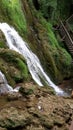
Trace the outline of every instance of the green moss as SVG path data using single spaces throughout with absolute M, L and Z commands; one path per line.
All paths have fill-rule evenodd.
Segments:
M 21 92 L 23 96 L 27 96 L 33 94 L 34 92 L 33 88 L 28 88 L 30 89 L 23 87 L 21 87 L 19 91 Z
M 9 68 L 10 66 L 4 61 L 5 60 L 0 57 L 0 70 L 4 73 L 9 84 L 14 87 L 15 86 L 15 82 L 11 76 L 10 75 Z
M 72 57 L 71 56 L 64 48 L 60 47 L 56 50 L 54 49 L 53 48 L 52 55 L 54 57 L 55 63 L 58 69 L 61 73 L 63 78 L 69 78 L 71 75 L 72 61 Z
M 24 79 L 27 79 L 28 77 L 28 70 L 26 64 L 20 59 L 18 58 L 16 59 L 18 68 L 21 70 L 22 75 Z
M 38 16 L 41 17 L 41 21 L 40 19 L 42 25 L 46 28 L 47 32 L 46 30 L 46 34 L 48 34 L 48 38 L 49 40 L 48 45 L 49 43 L 50 47 L 47 46 L 45 53 L 46 54 L 48 54 L 49 52 L 50 56 L 49 55 L 45 55 L 51 60 L 49 60 L 51 64 L 51 69 L 52 69 L 54 73 L 52 73 L 52 72 L 51 70 L 52 78 L 55 74 L 55 78 L 53 78 L 59 80 L 59 78 L 62 79 L 61 77 L 65 78 L 66 77 L 70 77 L 71 73 L 72 63 L 72 57 L 71 56 L 64 47 L 65 47 L 63 44 L 65 43 L 61 43 L 61 41 L 58 41 L 56 35 L 55 36 L 54 31 L 52 27 L 52 24 L 48 23 L 45 19 L 42 18 L 42 16 Z M 63 46 L 62 48 L 60 44 L 62 44 L 62 47 Z M 63 70 L 64 68 L 64 72 Z
M 37 39 L 37 42 L 39 39 L 39 42 L 37 43 L 35 42 L 37 46 L 38 49 L 38 45 L 41 49 L 41 51 L 39 53 L 40 57 L 39 57 L 41 60 L 41 62 L 45 70 L 51 78 L 53 82 L 54 81 L 55 83 L 59 83 L 62 82 L 63 79 L 67 77 L 70 77 L 71 73 L 71 69 L 70 69 L 72 58 L 67 56 L 68 52 L 65 50 L 65 54 L 64 51 L 61 49 L 65 49 L 63 48 L 59 45 L 62 43 L 58 41 L 54 32 L 54 30 L 52 26 L 52 23 L 49 22 L 44 19 L 42 15 L 39 11 L 32 11 L 33 9 L 33 3 L 32 5 L 30 1 L 30 6 L 32 9 L 31 11 L 34 18 L 33 19 L 33 24 L 34 22 L 33 29 L 35 33 L 32 35 L 34 35 L 34 39 Z M 64 67 L 64 66 L 65 63 L 67 67 L 67 71 L 66 68 L 65 66 L 65 70 L 63 67 Z M 33 38 L 32 36 L 32 42 L 33 44 L 31 46 L 33 45 L 34 48 Z M 66 60 L 69 61 L 69 64 L 66 63 Z M 34 34 L 36 34 L 36 38 L 35 36 Z M 69 57 L 70 59 L 70 60 L 68 59 Z M 40 46 L 39 44 L 40 42 Z M 63 68 L 64 70 L 63 72 Z
M 40 24 L 45 28 L 46 34 L 47 36 L 48 34 L 48 43 L 54 47 L 58 47 L 58 45 L 59 47 L 58 42 L 54 33 L 54 31 L 51 23 L 47 22 L 41 15 L 39 12 L 37 16 L 39 20 L 40 18 Z M 43 31 L 43 33 L 44 33 L 44 32 Z
M 13 50 L 7 49 L 0 49 L 0 56 L 4 58 L 7 62 L 15 62 L 16 64 L 16 60 L 14 60 L 18 57 L 25 62 L 26 62 L 23 56 Z
M 6 44 L 4 42 L 0 42 L 0 48 L 7 48 Z
M 0 3 L 0 17 L 1 21 L 11 23 L 13 25 L 21 32 L 23 31 L 25 34 L 26 30 L 26 22 L 25 17 L 21 8 L 21 4 L 20 0 L 1 0 Z
M 25 59 L 19 54 L 16 52 L 12 50 L 6 49 L 0 49 L 0 70 L 2 70 L 6 76 L 9 83 L 9 84 L 14 86 L 14 85 L 15 83 L 22 82 L 26 81 L 28 77 L 28 70 Z M 14 84 L 13 83 L 11 82 L 14 82 Z
M 53 31 L 52 24 L 46 22 L 45 25 L 48 32 L 48 33 L 50 44 L 54 46 L 54 47 L 58 47 L 58 45 L 59 47 L 58 42 Z

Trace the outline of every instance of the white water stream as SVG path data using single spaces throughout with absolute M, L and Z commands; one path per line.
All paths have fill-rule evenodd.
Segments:
M 14 50 L 23 55 L 27 62 L 28 68 L 32 76 L 32 77 L 39 86 L 43 86 L 42 80 L 44 80 L 45 83 L 49 86 L 53 87 L 54 89 L 57 93 L 62 95 L 63 93 L 63 91 L 57 86 L 53 83 L 44 71 L 37 56 L 31 51 L 27 43 L 23 41 L 23 40 L 19 35 L 14 28 L 10 26 L 6 23 L 0 23 L 0 28 L 2 32 L 3 32 L 5 36 L 7 41 L 7 45 L 10 49 Z
M 3 73 L 0 71 L 0 94 L 2 94 L 10 92 L 18 92 L 19 88 L 20 87 L 18 87 L 14 89 L 8 84 L 6 79 Z

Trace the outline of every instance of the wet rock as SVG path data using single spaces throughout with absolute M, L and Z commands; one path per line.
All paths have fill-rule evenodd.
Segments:
M 16 92 L 11 92 L 13 93 L 8 93 L 7 98 L 8 101 L 12 101 L 20 99 L 22 96 L 21 94 Z

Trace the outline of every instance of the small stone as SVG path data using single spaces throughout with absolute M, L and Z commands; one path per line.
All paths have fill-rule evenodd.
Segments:
M 41 110 L 42 109 L 41 106 L 38 106 L 38 109 Z
M 13 93 L 8 93 L 7 98 L 9 101 L 13 100 L 11 101 L 16 100 L 17 100 L 23 96 L 21 94 L 16 92 L 11 92 Z

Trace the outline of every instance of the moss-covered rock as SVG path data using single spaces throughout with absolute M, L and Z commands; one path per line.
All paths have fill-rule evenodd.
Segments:
M 3 34 L 1 30 L 0 31 L 0 48 L 7 48 L 7 45 L 5 44 L 6 42 L 5 36 Z
M 31 0 L 29 0 L 27 3 L 27 0 L 26 1 L 26 2 L 28 6 L 28 10 L 30 10 L 30 13 L 32 17 L 33 15 L 31 22 L 28 21 L 28 39 L 30 42 L 29 44 L 33 51 L 38 55 L 45 70 L 49 75 L 53 81 L 57 82 L 55 83 L 61 83 L 64 78 L 68 78 L 71 77 L 72 73 L 72 58 L 69 53 L 66 49 L 65 46 L 61 46 L 60 44 L 64 45 L 63 44 L 63 43 L 57 39 L 56 35 L 55 35 L 53 27 L 52 22 L 51 23 L 46 21 L 47 20 L 43 18 L 41 13 L 40 12 L 40 7 L 38 10 L 36 9 L 33 1 Z M 58 6 L 58 3 L 60 0 L 58 2 L 53 0 L 52 2 L 47 0 L 45 1 L 38 1 L 39 6 L 41 6 L 41 4 L 39 3 L 43 2 L 42 3 L 46 2 L 46 3 L 42 5 L 44 6 L 48 6 L 50 4 L 55 8 L 57 6 L 61 7 L 60 3 Z M 63 9 L 68 6 L 68 14 L 69 13 L 70 13 L 69 11 L 71 2 L 70 0 L 69 6 L 68 4 L 69 0 L 66 4 L 66 1 L 64 1 Z M 63 16 L 65 15 L 66 17 L 62 17 L 63 19 L 67 17 L 69 15 L 65 12 L 65 14 Z M 59 15 L 57 16 L 61 16 L 62 13 L 60 9 L 59 11 Z M 27 13 L 29 19 L 29 13 Z M 55 20 L 53 16 L 53 21 Z M 39 51 L 39 47 L 40 49 L 42 51 Z M 58 17 L 56 17 L 57 19 L 58 21 Z M 23 4 L 25 4 L 24 2 Z M 63 70 L 64 68 L 64 72 Z M 25 11 L 25 8 L 24 9 Z M 25 12 L 26 14 L 26 11 Z M 50 19 L 49 20 L 50 22 Z M 65 65 L 67 66 L 64 66 Z
M 7 49 L 0 49 L 0 70 L 5 74 L 8 81 L 10 85 L 14 86 L 15 82 L 16 83 L 22 82 L 27 80 L 28 76 L 28 71 L 25 59 L 19 54 L 17 52 Z
M 21 32 L 25 33 L 27 29 L 25 28 L 27 28 L 26 25 L 26 21 L 25 17 L 21 8 L 21 1 L 19 0 L 11 0 L 13 1 L 7 0 L 1 0 L 0 3 L 1 3 L 0 6 L 0 22 L 7 22 L 15 26 L 19 31 L 20 32 Z

